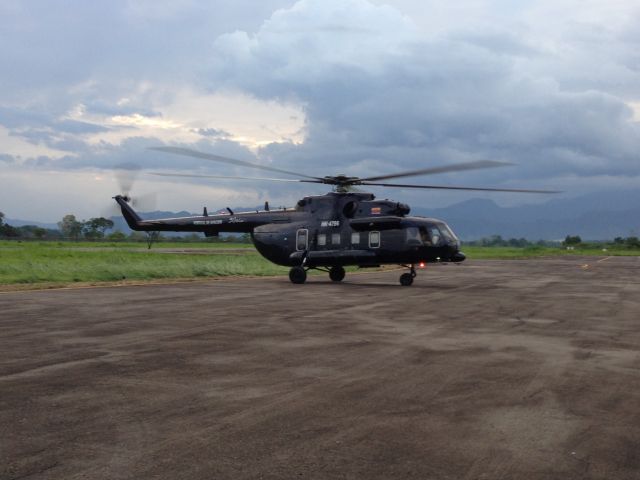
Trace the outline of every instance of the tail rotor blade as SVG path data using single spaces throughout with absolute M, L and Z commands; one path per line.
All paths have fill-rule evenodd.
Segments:
M 116 169 L 114 173 L 121 193 L 127 195 L 130 193 L 136 180 L 138 176 L 140 171 L 140 167 L 134 164 L 121 164 L 116 167 Z

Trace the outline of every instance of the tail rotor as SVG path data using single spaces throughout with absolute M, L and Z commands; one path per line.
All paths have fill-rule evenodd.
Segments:
M 119 190 L 120 194 L 124 199 L 128 203 L 137 210 L 143 211 L 151 211 L 156 209 L 157 201 L 157 193 L 155 192 L 137 195 L 132 194 L 133 188 L 141 170 L 139 166 L 131 163 L 126 163 L 115 166 L 114 174 Z M 104 216 L 116 216 L 121 215 L 121 210 L 117 204 L 113 204 L 103 212 Z

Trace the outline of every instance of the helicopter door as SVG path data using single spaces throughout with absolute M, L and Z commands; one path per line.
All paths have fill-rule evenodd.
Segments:
M 308 249 L 308 230 L 306 229 L 300 229 L 297 231 L 296 240 L 296 249 L 299 251 L 303 251 Z

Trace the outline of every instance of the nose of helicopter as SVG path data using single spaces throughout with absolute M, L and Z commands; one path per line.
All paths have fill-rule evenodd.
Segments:
M 451 257 L 451 261 L 455 263 L 458 263 L 463 261 L 466 259 L 466 255 L 462 252 L 460 251 L 456 251 Z

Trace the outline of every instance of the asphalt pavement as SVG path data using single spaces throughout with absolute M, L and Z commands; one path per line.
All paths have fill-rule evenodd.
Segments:
M 310 277 L 305 285 L 291 285 L 286 277 L 255 279 L 230 278 L 203 282 L 0 293 L 0 479 L 260 479 L 639 479 L 640 470 L 640 258 L 603 256 L 504 261 L 469 261 L 459 265 L 427 265 L 410 288 L 398 285 L 400 271 L 350 275 L 341 283 L 332 283 L 326 275 Z

